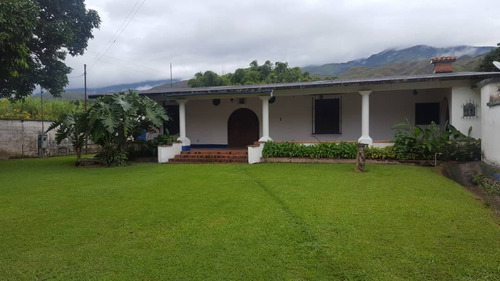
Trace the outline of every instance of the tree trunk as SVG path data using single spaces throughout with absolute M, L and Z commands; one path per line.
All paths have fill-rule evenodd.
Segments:
M 358 172 L 365 172 L 365 158 L 364 149 L 367 145 L 366 144 L 358 143 L 358 148 L 356 160 L 356 167 L 355 171 Z
M 75 148 L 76 156 L 77 157 L 76 161 L 75 166 L 80 166 L 81 162 L 81 160 L 82 148 Z

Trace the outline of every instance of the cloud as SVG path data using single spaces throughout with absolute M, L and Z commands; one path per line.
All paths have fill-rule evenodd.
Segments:
M 147 0 L 86 0 L 87 6 L 98 11 L 102 19 L 101 29 L 94 32 L 95 38 L 90 43 L 85 56 L 67 59 L 68 64 L 75 69 L 70 77 L 80 76 L 85 62 L 89 68 L 88 82 L 96 86 L 169 78 L 172 62 L 174 78 L 190 79 L 197 71 L 213 70 L 219 73 L 233 71 L 238 67 L 246 67 L 253 60 L 287 61 L 292 66 L 302 66 L 347 61 L 364 57 L 389 48 L 399 48 L 423 44 L 441 47 L 460 45 L 484 45 L 495 46 L 499 39 L 493 36 L 492 30 L 500 30 L 500 18 L 492 7 L 497 5 L 496 0 L 474 0 L 474 13 L 471 13 L 471 1 L 461 0 L 431 1 L 427 0 L 402 2 L 393 0 L 353 0 L 347 1 L 305 0 L 275 1 L 253 0 L 230 1 L 214 0 L 209 1 L 193 0 L 175 1 Z M 70 79 L 71 87 L 81 87 L 82 77 Z

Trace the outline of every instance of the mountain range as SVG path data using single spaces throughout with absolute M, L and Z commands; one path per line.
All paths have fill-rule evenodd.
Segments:
M 457 56 L 457 60 L 453 65 L 453 71 L 457 72 L 474 71 L 484 55 L 496 47 L 488 47 L 458 46 L 447 48 L 439 48 L 423 45 L 418 45 L 412 47 L 401 49 L 389 49 L 365 58 L 339 63 L 329 63 L 321 65 L 312 65 L 301 68 L 303 71 L 307 71 L 312 74 L 332 76 L 337 76 L 342 79 L 362 78 L 386 76 L 411 75 L 425 74 L 432 73 L 432 66 L 429 62 L 429 58 L 443 56 Z M 154 87 L 171 83 L 170 79 L 163 80 L 157 80 L 115 85 L 98 88 L 87 89 L 87 94 L 116 92 L 130 90 L 145 90 Z M 84 88 L 67 89 L 63 95 L 63 99 L 83 99 Z M 178 88 L 187 87 L 187 80 L 182 81 L 174 78 L 172 86 Z M 47 95 L 49 99 L 53 97 Z
M 126 91 L 130 89 L 139 91 L 142 90 L 150 89 L 150 88 L 162 85 L 169 84 L 172 82 L 178 82 L 180 79 L 173 79 L 172 81 L 169 79 L 162 79 L 164 80 L 159 80 L 145 81 L 133 83 L 113 85 L 104 87 L 96 88 L 87 88 L 87 93 L 90 94 L 100 93 L 115 92 Z M 83 93 L 85 88 L 76 88 L 74 89 L 66 89 L 67 92 L 79 92 Z
M 343 78 L 343 74 L 349 71 L 353 68 L 361 67 L 366 68 L 376 68 L 386 66 L 394 63 L 399 64 L 407 62 L 423 61 L 424 59 L 428 63 L 430 58 L 442 56 L 457 56 L 458 58 L 465 57 L 473 58 L 485 54 L 496 47 L 484 47 L 462 46 L 458 46 L 446 48 L 439 48 L 423 45 L 419 45 L 408 48 L 402 49 L 389 49 L 373 55 L 369 57 L 341 63 L 330 63 L 318 66 L 312 65 L 301 68 L 303 71 L 307 71 L 312 74 L 325 75 L 332 75 L 339 76 Z
M 97 94 L 112 93 L 124 91 L 133 90 L 137 91 L 146 90 L 158 86 L 173 83 L 174 86 L 180 84 L 187 88 L 187 82 L 181 81 L 178 79 L 163 79 L 161 80 L 151 80 L 133 83 L 121 84 L 114 85 L 97 88 L 87 88 L 87 94 Z M 61 95 L 61 99 L 68 100 L 84 100 L 84 88 L 74 88 L 72 89 L 65 89 L 65 92 Z M 50 100 L 53 99 L 59 99 L 49 95 L 44 95 L 44 99 Z M 39 93 L 35 93 L 31 96 L 39 96 Z

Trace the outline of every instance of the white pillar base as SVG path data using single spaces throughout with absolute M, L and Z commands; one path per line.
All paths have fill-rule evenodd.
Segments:
M 358 140 L 359 143 L 364 144 L 371 146 L 373 143 L 373 141 L 371 137 L 367 136 L 361 136 Z
M 260 142 L 264 142 L 273 141 L 271 137 L 267 136 L 265 136 L 261 137 L 258 141 Z
M 182 151 L 189 151 L 191 146 L 190 146 L 191 144 L 190 139 L 186 137 L 180 137 L 176 140 L 180 142 L 181 142 L 182 146 Z

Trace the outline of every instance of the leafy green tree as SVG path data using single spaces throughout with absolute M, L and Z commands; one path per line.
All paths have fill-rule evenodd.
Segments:
M 250 63 L 250 69 L 258 72 L 259 74 L 259 81 L 266 81 L 266 80 L 269 75 L 273 70 L 273 67 L 271 61 L 267 60 L 264 64 L 259 66 L 257 61 L 255 60 Z
M 95 144 L 102 146 L 103 150 L 99 155 L 103 163 L 108 166 L 117 166 L 122 165 L 127 161 L 127 156 L 124 147 L 126 141 L 131 138 L 135 138 L 140 135 L 143 131 L 151 131 L 156 127 L 160 127 L 164 121 L 168 121 L 169 119 L 164 108 L 152 100 L 146 97 L 142 97 L 130 90 L 128 93 L 121 92 L 99 98 L 89 111 L 90 135 Z
M 207 71 L 204 73 L 196 73 L 193 79 L 189 80 L 188 85 L 192 87 L 222 86 L 225 85 L 253 85 L 258 84 L 281 83 L 299 82 L 323 80 L 332 80 L 338 77 L 324 76 L 312 76 L 307 72 L 302 72 L 301 68 L 298 67 L 290 68 L 287 62 L 278 62 L 272 63 L 268 59 L 263 65 L 259 65 L 257 61 L 255 60 L 250 63 L 248 68 L 242 68 L 236 69 L 234 73 L 230 73 L 220 76 L 212 71 Z
M 0 84 L 1 88 L 0 97 L 10 97 L 7 87 L 7 81 L 12 88 L 22 88 L 24 86 L 23 79 L 20 74 L 30 68 L 31 61 L 29 47 L 30 38 L 36 25 L 37 7 L 32 1 L 0 1 Z
M 56 141 L 58 145 L 65 139 L 69 139 L 72 145 L 77 157 L 75 166 L 80 166 L 82 152 L 88 137 L 90 131 L 89 120 L 89 116 L 88 112 L 74 112 L 67 114 L 63 115 L 59 120 L 51 124 L 47 131 L 47 132 L 52 130 L 57 129 L 56 134 Z
M 299 67 L 291 68 L 288 67 L 288 63 L 284 62 L 276 62 L 273 70 L 268 77 L 268 81 L 271 83 L 282 83 L 297 82 L 301 82 L 303 77 L 302 71 Z
M 205 73 L 201 73 L 201 72 L 196 73 L 194 78 L 189 80 L 187 84 L 191 87 L 196 87 L 217 86 L 222 86 L 227 85 L 227 80 L 223 78 L 216 73 L 212 71 L 206 71 Z
M 497 48 L 492 50 L 488 53 L 477 67 L 477 71 L 488 72 L 496 72 L 500 71 L 500 70 L 496 68 L 493 64 L 493 61 L 500 61 L 500 43 L 497 44 Z
M 83 54 L 89 39 L 93 38 L 92 30 L 100 26 L 100 19 L 96 11 L 85 9 L 84 0 L 66 0 L 62 1 L 50 0 L 1 0 L 0 5 L 0 66 L 0 97 L 19 99 L 31 95 L 37 84 L 48 90 L 55 96 L 59 96 L 63 91 L 63 87 L 68 84 L 67 74 L 72 70 L 63 63 L 67 54 L 74 56 Z

